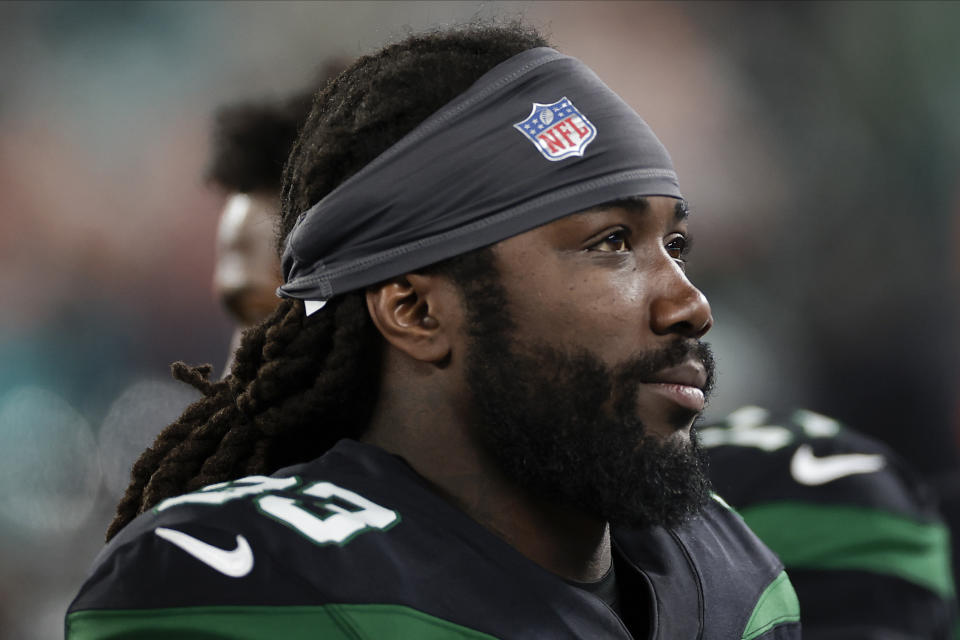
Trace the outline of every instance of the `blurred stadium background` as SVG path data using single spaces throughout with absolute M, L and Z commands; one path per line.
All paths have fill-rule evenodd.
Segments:
M 561 50 L 582 58 L 645 117 L 671 151 L 692 207 L 697 241 L 690 272 L 714 304 L 720 379 L 710 414 L 718 417 L 746 401 L 781 408 L 802 406 L 829 414 L 888 442 L 949 492 L 955 484 L 958 422 L 957 309 L 960 227 L 960 4 L 949 2 L 720 3 L 386 2 L 8 2 L 0 4 L 0 442 L 0 638 L 58 638 L 64 610 L 98 549 L 133 460 L 194 393 L 169 379 L 167 366 L 175 358 L 223 366 L 231 328 L 209 294 L 214 230 L 221 197 L 202 183 L 211 112 L 220 103 L 281 96 L 308 85 L 329 56 L 356 56 L 422 28 L 490 18 L 520 18 L 545 30 Z

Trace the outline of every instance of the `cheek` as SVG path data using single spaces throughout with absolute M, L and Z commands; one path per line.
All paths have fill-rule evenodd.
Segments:
M 274 255 L 265 250 L 260 252 L 242 251 L 234 251 L 224 252 L 218 255 L 214 270 L 213 281 L 215 290 L 227 292 L 249 289 L 253 290 L 266 289 L 272 294 L 281 283 L 282 279 L 280 272 L 279 259 Z
M 249 278 L 248 268 L 245 260 L 242 255 L 232 252 L 220 254 L 216 261 L 213 280 L 215 289 L 219 291 L 231 291 L 240 289 L 247 285 Z
M 278 256 L 266 247 L 261 247 L 261 250 L 249 258 L 250 269 L 255 273 L 255 279 L 268 285 L 279 286 L 282 280 L 280 261 Z
M 529 289 L 513 307 L 519 333 L 529 338 L 550 342 L 558 346 L 567 345 L 586 349 L 612 361 L 617 361 L 616 355 L 638 343 L 644 334 L 644 327 L 648 325 L 645 302 L 647 290 L 642 279 L 631 273 L 617 275 L 603 272 L 602 277 L 578 275 L 568 278 L 559 286 L 542 286 Z

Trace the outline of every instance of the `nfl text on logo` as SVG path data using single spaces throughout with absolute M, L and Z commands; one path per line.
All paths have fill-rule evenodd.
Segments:
M 528 138 L 546 159 L 554 161 L 574 156 L 582 156 L 587 146 L 596 136 L 596 127 L 564 96 L 558 101 L 548 104 L 534 103 L 530 115 L 524 120 L 513 126 Z

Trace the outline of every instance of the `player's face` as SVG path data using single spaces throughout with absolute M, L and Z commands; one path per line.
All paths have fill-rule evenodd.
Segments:
M 274 233 L 279 197 L 275 192 L 255 192 L 250 194 L 233 193 L 229 196 L 220 217 L 216 245 L 216 261 L 213 282 L 214 293 L 237 324 L 244 328 L 259 322 L 273 311 L 279 301 L 275 292 L 282 280 Z
M 701 452 L 690 428 L 711 386 L 713 366 L 709 348 L 697 339 L 711 326 L 710 311 L 702 295 L 687 281 L 680 263 L 686 229 L 669 198 L 653 198 L 644 210 L 609 209 L 578 214 L 496 246 L 499 277 L 473 285 L 467 300 L 469 338 L 465 376 L 471 398 L 469 419 L 476 437 L 509 478 L 542 498 L 622 525 L 675 524 L 698 507 L 707 494 Z
M 705 296 L 688 280 L 684 268 L 688 240 L 685 210 L 675 198 L 650 197 L 646 207 L 613 207 L 572 215 L 498 244 L 494 249 L 515 328 L 514 339 L 521 343 L 541 343 L 565 353 L 586 352 L 611 369 L 670 347 L 688 350 L 685 357 L 669 359 L 658 371 L 647 371 L 637 383 L 635 412 L 650 432 L 666 438 L 687 436 L 694 419 L 704 408 L 708 371 L 693 349 L 712 324 L 711 310 Z

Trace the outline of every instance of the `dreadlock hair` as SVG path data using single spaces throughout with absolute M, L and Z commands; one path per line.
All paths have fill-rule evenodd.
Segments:
M 367 312 L 363 290 L 334 297 L 321 311 L 307 318 L 301 301 L 283 300 L 271 316 L 245 332 L 230 374 L 220 382 L 209 382 L 210 366 L 189 367 L 180 361 L 172 365 L 173 376 L 198 388 L 205 396 L 187 408 L 174 423 L 165 428 L 135 463 L 128 488 L 107 531 L 108 540 L 136 516 L 166 498 L 247 475 L 271 473 L 284 466 L 316 458 L 343 437 L 359 437 L 367 426 L 378 389 L 382 340 Z M 281 195 L 281 236 L 286 237 L 298 216 L 463 91 L 494 66 L 525 50 L 549 44 L 531 28 L 513 24 L 504 26 L 474 26 L 413 36 L 359 59 L 321 91 L 286 164 Z M 478 282 L 496 270 L 489 251 L 481 248 L 424 269 L 460 283 Z

